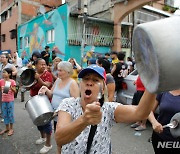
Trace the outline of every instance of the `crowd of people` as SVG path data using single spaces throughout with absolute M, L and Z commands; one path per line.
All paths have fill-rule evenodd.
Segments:
M 19 69 L 24 66 L 35 70 L 35 75 L 34 77 L 36 81 L 32 86 L 26 88 L 26 90 L 30 90 L 30 97 L 33 97 L 39 94 L 47 95 L 56 114 L 57 114 L 53 120 L 53 126 L 51 121 L 42 126 L 37 126 L 37 128 L 40 133 L 40 138 L 36 140 L 36 144 L 46 143 L 45 144 L 39 153 L 46 153 L 52 149 L 51 138 L 52 131 L 54 127 L 55 138 L 57 145 L 57 153 L 65 153 L 69 154 L 80 153 L 94 153 L 103 154 L 112 152 L 111 146 L 110 131 L 114 123 L 127 122 L 125 123 L 137 122 L 130 126 L 136 129 L 134 130 L 145 130 L 147 118 L 151 122 L 154 130 L 152 139 L 155 152 L 158 141 L 167 141 L 169 138 L 174 141 L 179 140 L 173 138 L 167 130 L 163 130 L 162 125 L 169 123 L 171 117 L 176 113 L 180 111 L 180 108 L 170 108 L 171 104 L 171 101 L 176 101 L 177 107 L 180 100 L 180 94 L 179 90 L 164 93 L 157 96 L 157 101 L 155 101 L 156 95 L 148 92 L 142 84 L 140 77 L 135 82 L 137 89 L 133 99 L 132 105 L 123 105 L 116 102 L 115 97 L 116 93 L 123 89 L 123 79 L 134 70 L 134 63 L 131 57 L 127 57 L 127 63 L 125 60 L 125 54 L 122 52 L 116 52 L 106 53 L 104 57 L 103 56 L 99 57 L 95 60 L 87 60 L 88 65 L 86 68 L 82 68 L 73 57 L 66 61 L 62 61 L 61 58 L 54 56 L 53 61 L 50 61 L 50 55 L 49 46 L 46 46 L 45 49 L 42 53 L 34 52 L 28 61 L 25 57 L 25 52 L 19 57 L 16 51 L 12 54 L 2 53 L 0 56 L 0 91 L 1 115 L 4 121 L 5 129 L 0 132 L 0 136 L 7 132 L 10 137 L 14 133 L 13 126 L 15 121 L 14 116 L 14 99 L 17 93 L 19 85 L 16 81 L 16 76 Z M 162 110 L 158 119 L 154 118 L 153 109 L 159 104 Z M 10 83 L 10 87 L 8 93 L 4 92 L 5 85 L 8 80 Z M 172 112 L 168 114 L 164 113 L 166 111 L 165 106 Z M 96 133 L 89 133 L 94 129 Z M 88 136 L 93 136 L 92 138 Z

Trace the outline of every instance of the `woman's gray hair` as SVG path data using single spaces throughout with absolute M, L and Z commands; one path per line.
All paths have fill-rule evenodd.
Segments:
M 60 61 L 62 62 L 58 63 L 57 67 L 59 68 L 57 69 L 61 69 L 69 73 L 70 75 L 70 77 L 73 73 L 73 67 L 71 63 L 67 61 Z

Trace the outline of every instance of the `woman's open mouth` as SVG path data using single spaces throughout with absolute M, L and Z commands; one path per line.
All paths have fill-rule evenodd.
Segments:
M 90 90 L 86 90 L 85 93 L 85 97 L 88 98 L 92 95 L 92 91 Z

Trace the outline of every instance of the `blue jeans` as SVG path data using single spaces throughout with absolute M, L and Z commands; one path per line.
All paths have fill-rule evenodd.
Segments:
M 4 120 L 4 124 L 11 124 L 9 123 L 13 124 L 14 122 L 14 101 L 10 102 L 2 102 L 2 113 Z

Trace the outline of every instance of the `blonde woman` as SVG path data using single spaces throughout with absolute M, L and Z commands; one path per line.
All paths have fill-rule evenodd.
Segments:
M 42 86 L 42 87 L 39 91 L 39 93 L 44 94 L 46 94 L 49 98 L 53 98 L 52 99 L 51 103 L 54 110 L 55 111 L 58 107 L 61 102 L 64 98 L 75 97 L 73 98 L 79 97 L 79 88 L 77 82 L 71 78 L 71 76 L 73 72 L 73 68 L 71 63 L 66 61 L 61 61 L 58 65 L 58 77 L 50 91 L 46 86 Z M 54 118 L 54 131 L 56 130 L 57 118 L 58 117 Z

